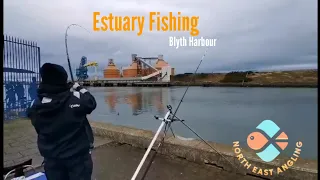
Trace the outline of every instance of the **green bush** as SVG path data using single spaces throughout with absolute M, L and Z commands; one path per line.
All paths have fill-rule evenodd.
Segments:
M 242 71 L 233 71 L 231 72 L 226 74 L 224 78 L 219 82 L 224 83 L 237 83 L 248 82 L 252 81 L 252 79 L 247 77 L 246 76 L 253 73 L 252 71 L 240 72 Z
M 173 77 L 174 80 L 185 80 L 189 78 L 202 79 L 207 78 L 209 75 L 210 74 L 204 73 L 195 74 L 195 78 L 194 76 L 193 78 L 194 74 L 192 73 L 185 73 L 183 74 L 178 74 Z

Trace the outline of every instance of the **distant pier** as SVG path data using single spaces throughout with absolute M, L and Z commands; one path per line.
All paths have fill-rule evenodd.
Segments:
M 213 87 L 238 87 L 251 88 L 255 87 L 255 88 L 259 87 L 264 88 L 316 88 L 319 86 L 316 84 L 294 84 L 292 83 L 288 84 L 284 83 L 270 84 L 245 83 L 244 84 L 240 83 L 217 83 L 195 82 L 192 83 L 188 82 L 174 82 L 176 81 L 171 82 L 151 81 L 143 81 L 138 78 L 119 78 L 117 79 L 113 78 L 112 80 L 108 80 L 104 79 L 100 80 L 92 80 L 80 81 L 79 84 L 83 86 L 100 87 L 111 87 L 115 86 L 120 87 L 161 87 L 182 86 L 188 86 L 188 85 L 192 86 Z
M 171 86 L 170 83 L 171 82 L 165 82 L 151 81 L 147 81 L 123 80 L 113 81 L 107 80 L 93 80 L 89 81 L 83 81 L 78 83 L 83 86 L 102 87 L 110 87 L 114 86 L 121 87 L 159 87 L 167 87 Z

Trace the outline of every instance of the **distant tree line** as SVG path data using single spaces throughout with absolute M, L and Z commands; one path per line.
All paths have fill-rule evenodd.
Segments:
M 203 79 L 209 77 L 210 74 L 208 73 L 196 73 L 198 74 L 190 73 L 185 73 L 183 74 L 178 74 L 174 76 L 174 79 L 177 80 L 182 80 L 189 77 L 191 78 L 192 77 L 196 79 Z M 194 76 L 196 77 L 193 77 Z
M 252 79 L 247 77 L 249 75 L 253 75 L 258 72 L 250 71 L 233 71 L 226 74 L 225 75 L 224 79 L 223 79 L 219 82 L 224 83 L 237 83 L 248 82 L 252 81 Z M 222 73 L 197 73 L 194 78 L 197 79 L 204 79 L 210 76 L 220 74 Z M 189 77 L 193 76 L 193 73 L 186 73 L 182 74 L 178 74 L 174 76 L 174 80 L 184 80 Z
M 248 82 L 252 81 L 252 79 L 247 77 L 249 75 L 254 75 L 255 72 L 251 71 L 234 71 L 227 73 L 224 78 L 219 82 L 224 83 L 237 83 Z

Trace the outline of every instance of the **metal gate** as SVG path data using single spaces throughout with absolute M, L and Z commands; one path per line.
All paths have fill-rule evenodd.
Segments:
M 8 120 L 26 117 L 26 110 L 30 105 L 31 103 L 36 97 L 37 88 L 40 81 L 40 77 L 39 73 L 40 69 L 40 49 L 35 42 L 25 40 L 9 36 L 4 35 L 3 56 L 3 87 L 4 97 L 3 101 L 4 103 L 4 120 Z

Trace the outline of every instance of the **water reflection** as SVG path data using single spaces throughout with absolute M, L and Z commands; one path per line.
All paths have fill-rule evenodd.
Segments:
M 150 89 L 142 88 L 128 88 L 120 92 L 118 88 L 110 88 L 105 91 L 105 101 L 107 105 L 108 103 L 110 113 L 120 113 L 116 111 L 117 104 L 126 104 L 130 106 L 132 110 L 132 115 L 136 116 L 142 114 L 146 112 L 152 112 L 155 110 L 157 114 L 164 114 L 166 110 L 166 106 L 169 104 L 170 92 L 170 88 L 148 88 Z
M 108 104 L 110 113 L 115 113 L 116 111 L 116 106 L 118 99 L 118 97 L 116 93 L 115 92 L 114 90 L 113 92 L 112 92 L 108 95 L 105 96 L 105 102 Z
M 214 88 L 192 87 L 189 90 L 177 114 L 179 118 L 186 120 L 186 123 L 204 138 L 208 140 L 229 145 L 236 140 L 241 140 L 245 142 L 248 135 L 261 121 L 267 118 L 275 121 L 288 135 L 293 143 L 289 143 L 288 149 L 295 149 L 294 141 L 297 139 L 304 142 L 304 153 L 300 155 L 303 158 L 317 158 L 317 89 L 289 88 L 231 88 Z M 97 103 L 97 108 L 89 117 L 91 120 L 155 131 L 159 126 L 160 122 L 155 120 L 154 116 L 157 115 L 163 117 L 167 111 L 166 105 L 170 104 L 175 109 L 185 91 L 184 87 L 157 88 L 137 87 L 93 87 L 88 89 L 96 99 Z M 173 129 L 176 135 L 191 138 L 196 138 L 193 133 L 178 122 L 173 124 Z M 293 154 L 287 153 L 288 157 Z

